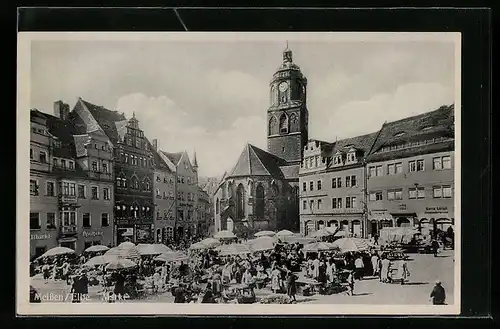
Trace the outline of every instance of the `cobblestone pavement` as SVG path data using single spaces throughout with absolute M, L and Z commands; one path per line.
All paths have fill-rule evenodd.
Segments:
M 453 304 L 454 300 L 453 292 L 454 286 L 454 254 L 452 250 L 446 250 L 437 256 L 424 254 L 411 254 L 408 263 L 409 270 L 411 274 L 408 281 L 405 285 L 380 283 L 376 278 L 368 277 L 355 283 L 355 296 L 349 296 L 344 293 L 332 295 L 315 295 L 307 297 L 297 295 L 297 303 L 324 304 L 374 304 L 387 305 L 391 304 L 410 305 L 423 305 L 430 304 L 429 297 L 435 281 L 439 279 L 446 291 L 448 304 Z M 50 281 L 46 283 L 41 277 L 37 276 L 31 279 L 31 285 L 37 289 L 40 295 L 47 298 L 52 294 L 52 300 L 43 300 L 42 302 L 59 302 L 63 301 L 70 302 L 70 299 L 65 300 L 69 292 L 70 286 L 60 281 L 56 282 Z M 170 303 L 174 301 L 171 292 L 166 292 L 151 296 L 143 300 L 132 300 L 127 302 L 157 302 Z M 103 289 L 100 287 L 89 287 L 89 301 L 94 302 L 103 302 L 103 297 L 99 292 Z M 270 294 L 269 288 L 262 290 L 256 290 L 257 297 Z

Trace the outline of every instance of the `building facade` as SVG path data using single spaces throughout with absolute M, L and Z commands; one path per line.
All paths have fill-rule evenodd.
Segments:
M 300 230 L 302 234 L 307 235 L 324 227 L 333 227 L 345 232 L 346 236 L 367 237 L 366 220 L 367 208 L 365 194 L 366 187 L 365 164 L 365 158 L 369 153 L 377 135 L 374 133 L 329 143 L 324 141 L 312 140 L 305 146 L 303 162 L 300 169 L 300 213 L 301 225 Z
M 79 253 L 94 244 L 113 245 L 113 175 L 111 163 L 112 149 L 103 132 L 81 133 L 73 121 L 74 113 L 70 113 L 69 106 L 58 100 L 54 105 L 54 116 L 43 113 L 36 110 L 31 110 L 32 131 L 30 157 L 31 166 L 30 193 L 30 220 L 31 240 L 30 253 L 32 257 L 37 257 L 48 249 L 57 246 L 69 247 Z M 107 168 L 105 173 L 102 168 Z
M 149 142 L 140 128 L 139 122 L 134 115 L 131 119 L 127 120 L 124 115 L 104 108 L 79 99 L 74 109 L 86 114 L 85 118 L 90 124 L 95 125 L 105 133 L 113 147 L 115 192 L 114 209 L 116 244 L 129 240 L 135 243 L 150 243 L 154 241 L 154 193 L 153 189 L 154 169 L 153 149 L 151 150 Z
M 154 192 L 155 218 L 154 222 L 155 234 L 155 243 L 168 243 L 169 241 L 173 241 L 176 218 L 176 178 L 175 167 L 162 158 L 161 153 L 158 149 L 157 139 L 153 139 L 151 147 L 154 151 L 154 164 L 155 168 L 153 186 Z
M 267 152 L 253 145 L 247 144 L 233 169 L 225 175 L 214 194 L 213 200 L 215 209 L 215 230 L 230 230 L 239 235 L 243 235 L 260 230 L 270 230 L 287 229 L 297 231 L 299 227 L 299 169 L 302 158 L 303 147 L 308 139 L 308 112 L 306 104 L 307 94 L 307 79 L 302 73 L 298 65 L 293 62 L 291 50 L 287 47 L 283 53 L 282 63 L 271 79 L 270 86 L 270 105 L 267 110 L 268 125 L 267 130 Z
M 380 131 L 380 135 L 375 144 L 373 151 L 368 158 L 366 170 L 368 178 L 367 182 L 368 198 L 368 232 L 375 235 L 381 227 L 387 227 L 410 226 L 427 230 L 445 229 L 454 222 L 454 117 L 454 106 L 442 106 L 437 110 L 401 120 L 385 124 Z
M 213 208 L 211 200 L 207 192 L 200 187 L 198 187 L 196 208 L 197 220 L 197 234 L 201 237 L 208 237 L 211 224 L 213 222 L 213 218 L 212 214 Z
M 175 167 L 176 185 L 175 215 L 174 240 L 188 239 L 197 234 L 196 209 L 196 200 L 198 188 L 198 167 L 196 161 L 191 162 L 186 152 L 171 153 L 160 151 L 166 162 L 170 162 Z

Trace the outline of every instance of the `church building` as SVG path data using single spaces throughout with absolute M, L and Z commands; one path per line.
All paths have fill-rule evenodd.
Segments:
M 308 112 L 306 104 L 307 88 L 307 79 L 302 73 L 298 65 L 293 62 L 292 51 L 287 47 L 283 53 L 282 64 L 274 74 L 270 83 L 270 104 L 267 110 L 268 129 L 267 134 L 267 151 L 250 144 L 246 145 L 232 170 L 226 173 L 219 184 L 213 198 L 215 209 L 215 231 L 228 230 L 242 236 L 249 233 L 261 230 L 275 230 L 288 229 L 294 231 L 299 230 L 299 171 L 303 156 L 303 151 L 308 139 Z

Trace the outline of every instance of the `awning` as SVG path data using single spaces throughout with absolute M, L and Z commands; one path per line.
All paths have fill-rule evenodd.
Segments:
M 414 212 L 399 212 L 395 213 L 390 213 L 393 217 L 397 218 L 398 217 L 417 217 L 416 213 Z
M 74 237 L 70 238 L 62 238 L 58 239 L 59 244 L 60 243 L 69 242 L 75 242 L 77 239 Z

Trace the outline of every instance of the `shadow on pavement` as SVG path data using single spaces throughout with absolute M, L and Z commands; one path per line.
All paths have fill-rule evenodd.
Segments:
M 429 284 L 428 282 L 405 282 L 404 285 L 424 285 Z
M 353 296 L 361 296 L 372 295 L 372 293 L 354 293 Z

